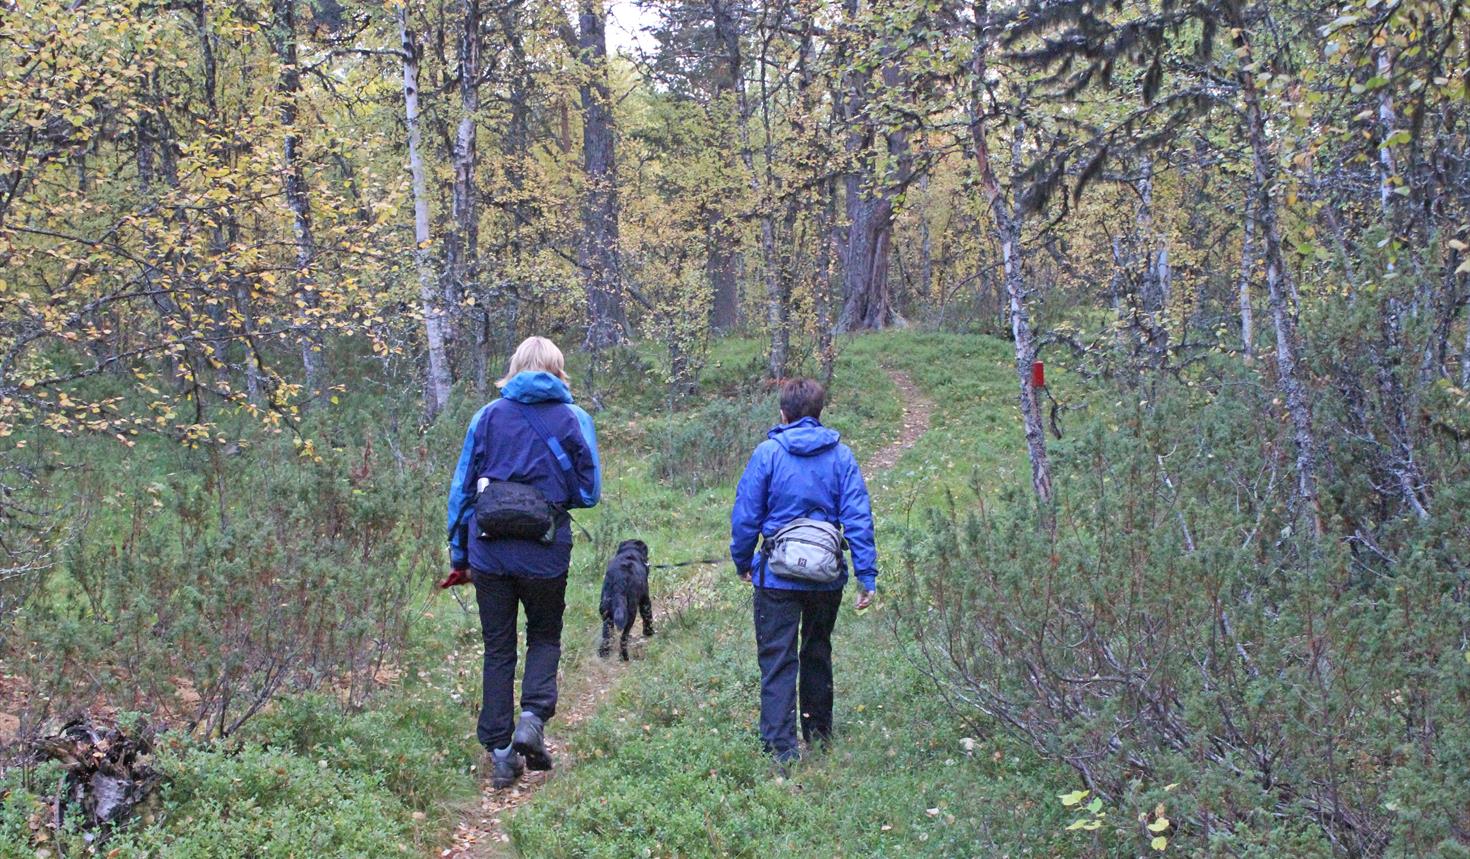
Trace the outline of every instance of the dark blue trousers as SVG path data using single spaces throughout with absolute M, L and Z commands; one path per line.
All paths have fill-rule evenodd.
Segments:
M 494 575 L 476 571 L 473 575 L 484 643 L 482 704 L 477 727 L 478 741 L 487 749 L 505 748 L 511 742 L 515 715 L 514 682 L 517 663 L 517 636 L 518 608 L 524 605 L 526 616 L 526 662 L 521 688 L 520 709 L 532 712 L 544 721 L 550 720 L 555 712 L 557 700 L 557 675 L 567 579 L 566 574 L 550 579 Z
M 754 592 L 754 621 L 761 680 L 760 736 L 767 752 L 784 761 L 796 758 L 798 751 L 796 728 L 799 702 L 802 735 L 809 744 L 828 739 L 833 731 L 833 682 L 831 640 L 842 597 L 842 591 L 797 591 L 755 587 Z

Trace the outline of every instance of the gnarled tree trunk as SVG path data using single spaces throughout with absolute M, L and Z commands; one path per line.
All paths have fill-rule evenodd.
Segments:
M 729 332 L 739 324 L 738 257 L 735 245 L 736 236 L 733 224 L 716 202 L 706 212 L 706 240 L 709 248 L 706 270 L 711 289 L 710 327 L 717 332 Z M 722 109 L 725 99 L 734 96 L 740 83 L 742 57 L 738 13 L 731 0 L 711 0 L 711 12 L 720 53 L 712 88 L 712 107 L 717 111 Z
M 836 326 L 842 331 L 875 330 L 904 325 L 896 307 L 889 276 L 895 200 L 899 188 L 908 180 L 912 162 L 906 128 L 881 129 L 869 114 L 872 98 L 868 91 L 866 74 L 858 70 L 848 74 L 847 121 L 853 130 L 847 142 L 849 154 L 856 157 L 862 169 L 846 178 L 847 245 L 844 252 L 843 286 L 844 304 Z M 881 74 L 884 90 L 897 90 L 901 85 L 900 71 L 892 61 L 885 63 Z M 887 157 L 882 159 L 869 150 L 877 144 L 885 148 Z M 849 0 L 849 16 L 857 13 L 857 0 Z

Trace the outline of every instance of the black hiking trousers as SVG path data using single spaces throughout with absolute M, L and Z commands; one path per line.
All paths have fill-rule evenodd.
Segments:
M 515 716 L 514 682 L 517 663 L 517 628 L 519 607 L 524 605 L 526 617 L 526 654 L 519 709 L 532 712 L 544 722 L 554 717 L 557 700 L 557 679 L 567 574 L 552 578 L 515 577 L 474 571 L 473 575 L 484 643 L 482 704 L 477 727 L 477 740 L 488 750 L 510 746 Z
M 802 591 L 754 587 L 754 621 L 761 680 L 759 732 L 766 751 L 784 763 L 799 756 L 796 728 L 799 703 L 802 737 L 810 744 L 829 739 L 833 729 L 833 680 L 831 638 L 842 599 L 842 591 Z

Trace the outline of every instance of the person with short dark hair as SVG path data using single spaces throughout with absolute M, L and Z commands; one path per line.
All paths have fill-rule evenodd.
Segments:
M 833 730 L 833 693 L 831 638 L 848 575 L 845 558 L 840 558 L 841 574 L 835 581 L 822 583 L 782 576 L 769 569 L 764 542 L 794 520 L 811 517 L 841 527 L 851 551 L 853 568 L 861 589 L 856 608 L 865 609 L 873 600 L 877 570 L 871 507 L 865 483 L 854 455 L 834 431 L 819 423 L 826 390 L 815 380 L 800 378 L 785 381 L 780 388 L 781 421 L 755 450 L 739 482 L 731 519 L 731 554 L 738 576 L 754 586 L 753 609 L 761 683 L 760 737 L 767 752 L 783 765 L 801 757 L 796 732 L 799 711 L 802 736 L 809 745 L 830 740 Z
M 796 378 L 783 383 L 780 390 L 779 402 L 783 421 L 797 421 L 809 417 L 819 421 L 821 412 L 825 405 L 825 390 L 821 384 L 809 378 Z

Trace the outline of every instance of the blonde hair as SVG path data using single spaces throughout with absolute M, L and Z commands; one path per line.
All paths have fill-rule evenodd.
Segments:
M 511 358 L 506 374 L 496 383 L 497 387 L 503 387 L 519 373 L 543 371 L 554 375 L 569 384 L 570 380 L 564 370 L 565 360 L 562 351 L 548 338 L 533 335 L 524 340 L 517 348 Z

